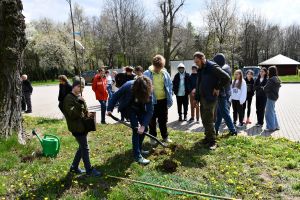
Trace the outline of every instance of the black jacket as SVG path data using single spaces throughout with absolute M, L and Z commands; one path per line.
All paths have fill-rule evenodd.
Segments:
M 118 88 L 119 88 L 128 81 L 133 80 L 134 80 L 135 75 L 134 74 L 130 75 L 127 75 L 127 74 L 123 72 L 124 73 L 118 73 L 115 78 L 116 86 Z
M 208 60 L 203 68 L 198 70 L 198 75 L 195 100 L 200 101 L 201 97 L 204 97 L 205 100 L 209 102 L 216 101 L 218 97 L 213 95 L 213 91 L 214 89 L 219 90 L 228 85 L 230 81 L 230 76 L 223 70 L 222 70 L 220 66 L 213 62 L 209 61 Z
M 22 92 L 25 93 L 32 93 L 33 92 L 33 88 L 29 80 L 23 80 L 22 83 Z
M 279 90 L 281 86 L 281 82 L 277 76 L 275 76 L 269 79 L 268 80 L 265 87 L 264 86 L 264 91 L 266 94 L 267 98 L 268 98 L 275 101 L 279 98 Z
M 68 82 L 64 84 L 59 84 L 59 92 L 58 101 L 63 102 L 63 101 L 67 94 L 68 94 L 72 91 L 72 87 L 70 83 Z
M 195 89 L 196 88 L 197 80 L 197 73 L 192 73 L 190 76 L 190 80 L 191 90 Z
M 180 74 L 179 72 L 174 76 L 173 83 L 173 91 L 176 96 L 177 96 L 179 90 L 180 80 Z M 184 72 L 185 76 L 184 79 L 185 83 L 184 81 L 185 89 L 185 95 L 188 95 L 191 91 L 190 75 L 188 73 Z
M 254 86 L 254 90 L 256 93 L 256 97 L 266 97 L 266 95 L 263 89 L 263 88 L 266 84 L 268 79 L 265 77 L 261 83 L 260 81 L 260 77 L 258 77 L 255 81 Z
M 255 96 L 254 95 L 254 83 L 255 83 L 253 78 L 249 81 L 247 78 L 247 77 L 244 79 L 247 85 L 247 98 Z

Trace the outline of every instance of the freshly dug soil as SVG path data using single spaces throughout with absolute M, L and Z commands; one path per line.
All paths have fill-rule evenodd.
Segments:
M 169 159 L 167 159 L 163 161 L 163 165 L 162 166 L 163 171 L 171 173 L 174 172 L 178 171 L 177 170 L 178 165 L 177 162 L 173 161 L 175 160 Z
M 184 149 L 183 148 L 183 146 L 179 144 L 173 144 L 175 143 L 171 144 L 168 146 L 171 150 L 173 152 L 180 150 Z
M 167 154 L 167 151 L 164 149 L 155 149 L 153 153 L 154 156 L 165 155 Z

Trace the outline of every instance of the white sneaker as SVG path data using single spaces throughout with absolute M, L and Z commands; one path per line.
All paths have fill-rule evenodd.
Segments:
M 167 138 L 162 140 L 164 141 L 162 142 L 167 143 L 172 143 L 173 141 L 171 139 Z
M 141 157 L 136 161 L 140 164 L 146 165 L 150 163 L 150 160 L 148 160 L 142 157 Z
M 157 145 L 157 141 L 153 139 L 150 138 L 150 144 L 153 146 Z

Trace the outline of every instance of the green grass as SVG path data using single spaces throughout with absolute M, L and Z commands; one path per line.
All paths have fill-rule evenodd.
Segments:
M 291 82 L 300 82 L 300 76 L 296 75 L 291 75 L 287 76 L 281 76 L 279 77 L 282 82 L 288 82 L 286 83 Z
M 32 81 L 32 85 L 35 86 L 41 86 L 56 85 L 57 84 L 58 86 L 59 82 L 58 80 L 53 80 L 55 81 L 51 80 L 46 80 L 48 81 Z
M 129 129 L 121 125 L 99 125 L 97 131 L 89 134 L 90 151 L 91 161 L 97 168 L 106 174 L 124 177 L 172 187 L 217 195 L 246 199 L 300 199 L 300 153 L 300 144 L 283 139 L 278 139 L 262 137 L 222 137 L 218 139 L 219 147 L 214 151 L 208 151 L 199 142 L 203 137 L 203 133 L 187 133 L 170 130 L 171 138 L 179 146 L 175 152 L 168 149 L 164 152 L 160 146 L 149 158 L 152 162 L 147 166 L 141 166 L 133 161 L 131 149 L 131 134 Z M 29 140 L 25 146 L 18 144 L 15 136 L 5 141 L 0 139 L 0 197 L 12 199 L 105 199 L 206 199 L 180 193 L 108 178 L 90 178 L 82 176 L 75 176 L 67 173 L 77 145 L 74 139 L 67 130 L 65 121 L 49 119 L 25 117 L 25 125 L 29 133 L 32 128 L 38 128 L 41 133 L 57 134 L 61 139 L 61 150 L 57 158 L 47 158 L 40 156 L 41 147 L 36 138 Z M 162 170 L 162 164 L 165 159 L 172 159 L 179 164 L 176 172 L 168 173 Z M 34 159 L 28 160 L 31 156 L 34 151 L 37 155 Z M 149 147 L 148 138 L 144 146 Z

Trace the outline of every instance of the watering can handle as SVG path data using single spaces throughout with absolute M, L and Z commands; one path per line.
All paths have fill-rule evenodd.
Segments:
M 59 150 L 60 148 L 60 140 L 57 136 L 53 135 L 49 135 L 47 134 L 43 136 L 45 137 L 43 138 L 56 138 L 58 141 L 58 146 L 56 150 Z

